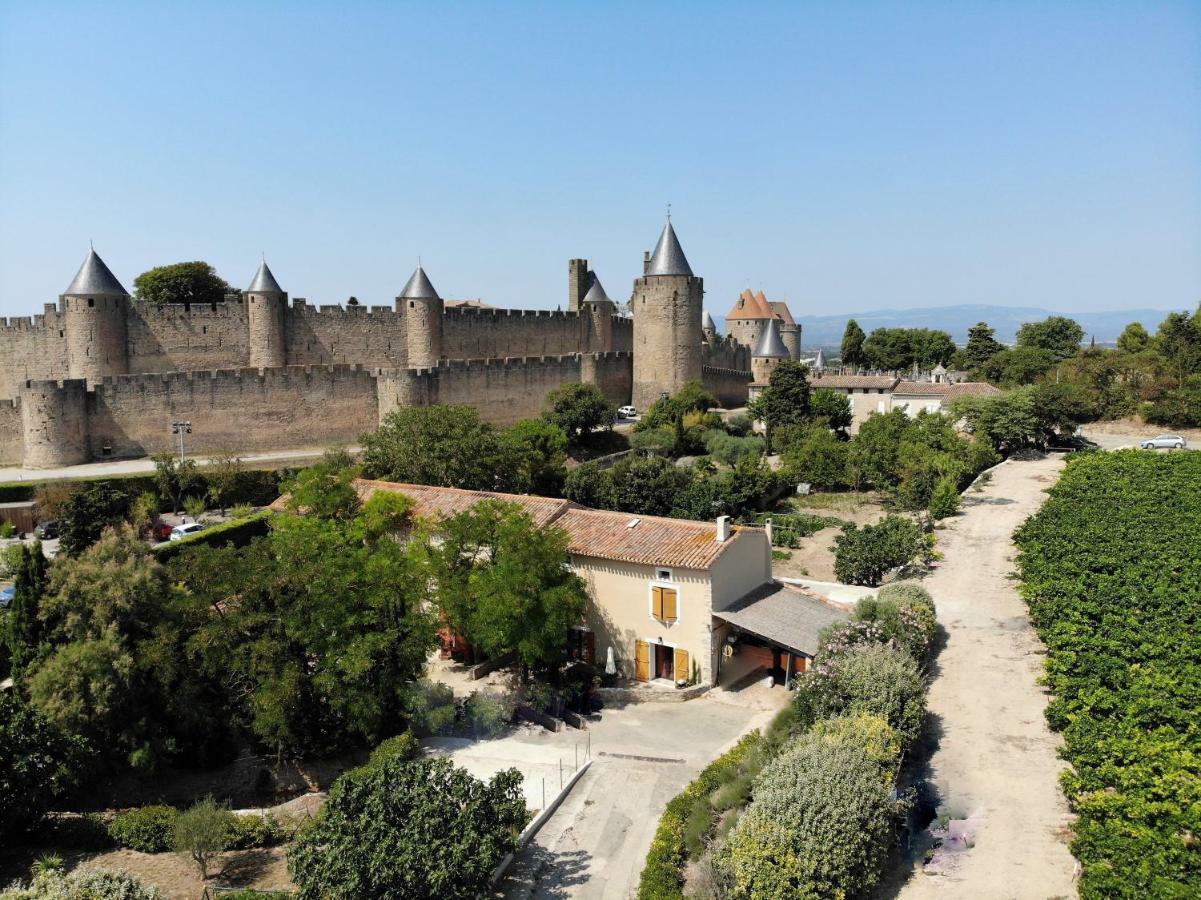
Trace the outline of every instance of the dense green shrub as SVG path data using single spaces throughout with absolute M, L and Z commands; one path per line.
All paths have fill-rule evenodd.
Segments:
M 898 807 L 890 796 L 896 766 L 895 741 L 886 725 L 874 717 L 857 717 L 851 721 L 816 729 L 803 735 L 765 767 L 754 787 L 754 798 L 716 857 L 717 866 L 726 871 L 735 896 L 754 900 L 775 900 L 786 897 L 841 897 L 863 893 L 874 884 L 889 849 Z
M 882 717 L 897 733 L 904 749 L 911 746 L 921 732 L 925 711 L 925 683 L 918 664 L 908 653 L 882 643 L 869 642 L 848 647 L 835 643 L 824 646 L 811 669 L 796 680 L 796 695 L 794 701 L 804 722 L 849 713 L 862 713 Z
M 679 794 L 669 801 L 656 830 L 640 879 L 638 894 L 639 900 L 675 900 L 683 897 L 683 871 L 687 856 L 687 835 L 689 819 L 696 816 L 695 809 L 699 800 L 707 804 L 707 798 L 721 787 L 737 778 L 740 766 L 763 742 L 757 730 L 742 738 L 737 745 L 711 763 Z
M 152 805 L 129 810 L 115 816 L 109 826 L 109 833 L 113 840 L 123 847 L 148 853 L 166 852 L 171 849 L 173 831 L 180 812 L 176 808 L 164 805 Z
M 764 439 L 756 435 L 738 437 L 716 428 L 703 432 L 703 444 L 708 454 L 725 465 L 732 466 L 744 460 L 754 461 L 763 455 L 765 446 Z
M 892 570 L 915 561 L 929 548 L 930 543 L 915 522 L 902 516 L 890 514 L 876 524 L 859 527 L 854 524 L 846 525 L 842 534 L 835 537 L 835 575 L 843 583 L 876 586 Z
M 808 428 L 798 439 L 784 450 L 782 458 L 784 470 L 789 479 L 797 483 L 808 483 L 817 488 L 825 490 L 835 490 L 849 486 L 850 480 L 848 469 L 850 443 L 838 439 L 828 428 Z
M 76 869 L 68 873 L 60 868 L 46 868 L 36 873 L 27 887 L 17 884 L 0 893 L 0 900 L 163 900 L 164 895 L 155 887 L 145 885 L 128 873 L 85 868 Z
M 859 622 L 870 622 L 879 628 L 884 638 L 904 650 L 919 663 L 924 663 L 929 657 L 937 632 L 937 617 L 932 599 L 925 589 L 913 582 L 898 582 L 882 587 L 875 598 L 862 598 L 856 606 L 855 619 Z
M 270 815 L 242 814 L 244 815 L 233 815 L 228 825 L 225 849 L 238 850 L 275 846 L 286 838 L 286 832 L 277 819 Z
M 301 898 L 352 897 L 368 900 L 396 897 L 472 900 L 484 892 L 492 871 L 506 853 L 517 849 L 520 832 L 528 820 L 520 773 L 512 769 L 500 772 L 488 782 L 480 781 L 442 756 L 409 761 L 393 758 L 363 777 L 338 779 L 317 821 L 299 835 L 289 851 L 289 866 Z
M 1121 451 L 1073 457 L 1042 510 L 1017 531 L 1018 567 L 1032 619 L 1048 649 L 1046 681 L 1054 696 L 1047 710 L 1048 722 L 1065 737 L 1062 753 L 1072 766 L 1061 782 L 1077 818 L 1072 848 L 1082 866 L 1080 893 L 1085 898 L 1201 897 L 1201 856 L 1196 847 L 1201 824 L 1201 646 L 1201 452 L 1163 455 Z
M 932 517 L 937 520 L 945 519 L 956 514 L 960 507 L 960 496 L 956 480 L 948 475 L 938 479 L 928 502 L 928 509 Z

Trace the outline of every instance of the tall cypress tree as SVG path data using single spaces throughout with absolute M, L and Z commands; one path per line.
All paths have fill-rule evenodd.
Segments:
M 38 615 L 41 601 L 47 586 L 47 564 L 40 541 L 34 541 L 32 545 L 20 546 L 15 567 L 14 594 L 7 619 L 7 627 L 4 639 L 9 650 L 12 676 L 15 682 L 19 680 L 25 668 L 32 660 L 42 636 L 42 626 Z
M 863 365 L 866 359 L 863 349 L 865 333 L 855 320 L 851 319 L 847 323 L 844 333 L 841 346 L 841 359 L 843 365 L 857 368 Z

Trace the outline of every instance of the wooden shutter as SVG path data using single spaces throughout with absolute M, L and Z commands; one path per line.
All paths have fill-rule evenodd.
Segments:
M 662 605 L 662 620 L 669 623 L 676 621 L 678 617 L 677 604 L 677 594 L 676 590 L 668 588 L 661 588 Z
M 681 648 L 676 648 L 674 654 L 675 675 L 674 676 L 676 681 L 685 680 L 689 680 L 691 676 L 689 665 L 689 655 L 687 651 Z
M 652 589 L 652 614 L 654 618 L 660 621 L 664 621 L 664 589 L 655 585 Z
M 636 677 L 638 681 L 648 681 L 650 677 L 649 645 L 644 641 L 636 641 Z
M 595 633 L 589 630 L 584 633 L 584 661 L 590 665 L 595 665 L 596 660 L 595 637 Z

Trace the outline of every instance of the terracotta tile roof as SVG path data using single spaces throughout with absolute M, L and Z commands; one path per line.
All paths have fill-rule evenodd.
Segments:
M 528 495 L 518 495 L 498 492 L 476 491 L 434 486 L 356 479 L 355 486 L 362 500 L 366 500 L 379 489 L 403 494 L 414 500 L 416 513 L 419 517 L 432 519 L 452 516 L 467 510 L 484 500 L 492 499 L 519 504 L 536 524 L 541 526 L 555 521 L 570 505 L 568 500 Z
M 814 372 L 810 382 L 812 388 L 871 389 L 881 389 L 890 390 L 900 381 L 896 376 L 884 375 L 841 375 L 831 374 L 819 375 Z
M 730 537 L 723 543 L 716 542 L 716 523 L 646 516 L 584 508 L 562 499 L 361 479 L 355 479 L 355 489 L 364 501 L 377 491 L 382 490 L 404 494 L 414 501 L 416 516 L 431 519 L 452 516 L 467 510 L 487 498 L 519 504 L 538 526 L 552 525 L 566 531 L 569 537 L 569 552 L 576 555 L 651 565 L 707 570 L 722 552 L 745 533 L 762 530 L 732 525 Z M 270 507 L 277 511 L 285 510 L 288 496 L 284 494 Z
M 775 315 L 765 300 L 761 300 L 762 292 L 758 295 L 754 294 L 749 289 L 743 291 L 726 318 L 735 319 L 775 318 Z
M 1002 393 L 999 389 L 985 382 L 966 382 L 953 384 L 922 382 L 900 381 L 894 389 L 894 395 L 921 396 L 939 396 L 953 399 L 963 396 L 993 396 Z
M 768 304 L 776 317 L 786 325 L 795 325 L 796 323 L 785 301 L 773 301 Z
M 626 513 L 588 509 L 572 506 L 554 524 L 569 533 L 569 552 L 578 555 L 651 565 L 674 566 L 692 569 L 709 569 L 723 551 L 739 538 L 741 532 L 754 530 L 731 525 L 731 536 L 723 543 L 716 542 L 716 523 L 635 515 Z

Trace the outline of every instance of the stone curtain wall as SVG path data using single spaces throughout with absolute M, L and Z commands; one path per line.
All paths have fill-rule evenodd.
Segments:
M 581 359 L 580 380 L 585 383 L 595 384 L 610 401 L 620 406 L 630 403 L 632 391 L 632 373 L 633 357 L 631 352 L 608 352 L 610 353 L 584 354 Z
M 138 302 L 130 302 L 127 323 L 128 371 L 133 374 L 142 373 L 234 368 L 248 365 L 249 345 L 245 306 L 240 295 L 231 295 L 225 302 L 210 304 L 167 304 L 160 306 Z
M 0 399 L 14 399 L 18 396 L 23 382 L 29 379 L 60 379 L 68 376 L 65 323 L 55 304 L 46 304 L 42 315 L 0 319 Z
M 355 366 L 318 366 L 271 369 L 239 369 L 189 373 L 151 374 L 105 378 L 87 396 L 87 424 L 91 458 L 134 457 L 178 448 L 170 427 L 172 420 L 190 420 L 194 431 L 186 438 L 189 452 L 206 453 L 226 450 L 242 453 L 353 442 L 377 425 L 375 371 Z
M 407 365 L 406 333 L 404 316 L 388 306 L 344 307 L 336 305 L 309 306 L 303 299 L 294 299 L 285 318 L 286 343 L 289 365 L 355 364 L 379 368 L 402 368 Z
M 705 388 L 717 398 L 725 408 L 743 407 L 748 400 L 749 385 L 752 379 L 751 372 L 711 367 L 705 366 L 702 371 L 702 380 Z
M 476 359 L 564 355 L 587 350 L 588 316 L 573 312 L 556 312 L 541 310 L 501 310 L 462 308 L 447 308 L 443 318 L 443 357 L 449 359 Z
M 751 349 L 738 343 L 729 337 L 724 337 L 713 343 L 702 344 L 702 366 L 743 371 L 750 371 Z

